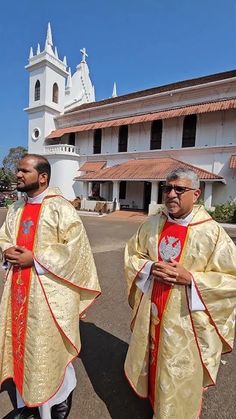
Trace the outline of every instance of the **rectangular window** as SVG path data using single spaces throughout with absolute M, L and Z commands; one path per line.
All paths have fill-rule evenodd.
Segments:
M 102 134 L 102 130 L 100 129 L 96 129 L 94 133 L 94 138 L 93 149 L 93 153 L 96 154 L 101 154 L 101 148 Z
M 119 195 L 119 199 L 126 199 L 126 186 L 127 182 L 125 181 L 121 181 L 120 184 Z

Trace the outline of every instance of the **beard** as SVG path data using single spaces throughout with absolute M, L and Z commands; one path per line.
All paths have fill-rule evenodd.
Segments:
M 40 186 L 38 181 L 32 183 L 27 185 L 23 184 L 21 185 L 23 186 L 19 185 L 18 185 L 16 189 L 18 190 L 16 191 L 22 192 L 26 192 L 26 193 L 31 191 L 35 191 L 39 189 L 39 185 Z

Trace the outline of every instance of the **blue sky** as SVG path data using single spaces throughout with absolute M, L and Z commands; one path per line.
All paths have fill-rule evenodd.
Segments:
M 25 0 L 15 1 L 9 0 L 1 5 L 0 15 L 1 87 L 0 113 L 1 117 L 0 160 L 8 153 L 9 148 L 20 145 L 27 146 L 27 115 L 23 110 L 28 104 L 28 75 L 24 67 L 27 63 L 30 46 L 36 49 L 38 41 L 43 47 L 45 39 L 48 20 L 51 22 L 54 45 L 57 46 L 60 58 L 66 55 L 73 72 L 81 59 L 80 49 L 85 46 L 89 55 L 88 60 L 91 77 L 96 89 L 97 101 L 111 96 L 114 81 L 116 81 L 118 95 L 172 82 L 234 69 L 236 68 L 236 0 L 78 0 Z

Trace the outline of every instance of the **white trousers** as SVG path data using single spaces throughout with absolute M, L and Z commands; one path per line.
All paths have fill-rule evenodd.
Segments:
M 40 415 L 41 419 L 51 419 L 51 408 L 55 405 L 61 403 L 65 400 L 66 400 L 69 395 L 74 389 L 76 387 L 77 379 L 76 381 L 75 371 L 73 366 L 72 363 L 67 366 L 64 379 L 62 384 L 57 392 L 52 398 L 42 405 L 39 408 Z M 17 407 L 20 408 L 25 406 L 25 404 L 20 395 L 18 391 L 16 391 L 17 401 Z

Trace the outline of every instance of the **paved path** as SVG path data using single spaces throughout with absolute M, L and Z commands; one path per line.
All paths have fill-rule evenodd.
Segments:
M 123 269 L 123 248 L 126 241 L 136 230 L 141 220 L 133 221 L 111 215 L 106 217 L 82 217 L 91 242 L 102 287 L 103 294 L 90 309 L 85 320 L 81 322 L 81 331 L 83 348 L 80 359 L 75 362 L 78 384 L 74 394 L 73 406 L 69 419 L 152 419 L 152 412 L 148 402 L 143 401 L 136 397 L 124 378 L 123 365 L 130 335 L 129 324 L 131 314 L 127 302 L 126 290 Z M 235 419 L 236 403 L 235 391 L 236 363 L 236 352 L 232 355 L 223 357 L 227 364 L 221 366 L 217 387 L 209 389 L 205 396 L 202 419 Z M 0 394 L 0 419 L 4 418 L 12 408 L 8 395 L 5 391 Z M 0 289 L 1 295 L 2 283 Z

